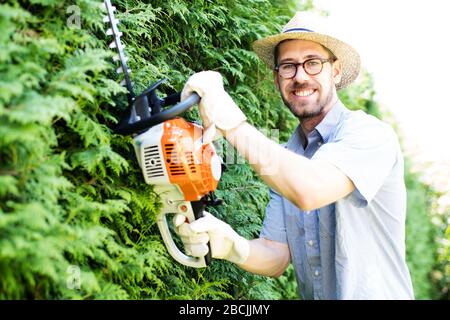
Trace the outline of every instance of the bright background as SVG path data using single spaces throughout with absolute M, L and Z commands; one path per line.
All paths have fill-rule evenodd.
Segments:
M 376 100 L 393 114 L 403 135 L 405 153 L 411 156 L 417 168 L 424 172 L 424 179 L 441 190 L 450 191 L 450 69 L 450 2 L 441 0 L 375 0 L 338 0 L 314 0 L 315 6 L 329 13 L 328 19 L 349 37 L 352 45 L 360 52 L 363 65 L 374 77 L 377 94 Z M 450 204 L 448 195 L 440 200 Z

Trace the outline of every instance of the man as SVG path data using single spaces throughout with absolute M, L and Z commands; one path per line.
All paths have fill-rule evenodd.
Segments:
M 220 74 L 209 71 L 197 73 L 188 80 L 182 93 L 183 98 L 195 91 L 201 96 L 200 109 L 208 140 L 217 129 L 251 164 L 272 189 L 260 238 L 249 241 L 238 235 L 229 225 L 207 213 L 205 217 L 188 224 L 181 215 L 174 218 L 175 224 L 189 254 L 202 257 L 209 251 L 206 243 L 210 241 L 212 257 L 234 262 L 247 271 L 263 275 L 276 277 L 282 274 L 291 261 L 295 268 L 300 294 L 303 299 L 414 299 L 412 285 L 405 259 L 405 230 L 406 194 L 403 176 L 403 160 L 396 134 L 388 125 L 361 111 L 349 111 L 339 100 L 337 91 L 351 83 L 359 74 L 360 62 L 358 53 L 346 43 L 320 30 L 319 19 L 309 14 L 297 13 L 283 29 L 282 33 L 256 41 L 254 48 L 259 57 L 273 69 L 275 86 L 286 105 L 299 120 L 300 124 L 284 148 L 264 136 L 246 121 L 245 116 L 225 91 Z

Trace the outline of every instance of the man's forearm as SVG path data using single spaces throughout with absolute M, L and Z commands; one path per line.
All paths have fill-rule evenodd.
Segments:
M 333 202 L 345 196 L 354 189 L 352 182 L 346 177 L 335 167 L 330 164 L 314 160 L 308 159 L 284 148 L 275 142 L 265 136 L 255 128 L 245 121 L 235 128 L 226 132 L 225 137 L 251 165 L 266 183 L 290 201 L 299 207 L 305 210 L 311 210 Z
M 274 242 L 263 238 L 260 238 L 249 241 L 250 248 L 249 252 L 249 256 L 245 263 L 239 265 L 239 267 L 249 272 L 265 276 L 276 277 L 280 276 L 286 269 L 290 262 L 289 250 L 287 244 Z

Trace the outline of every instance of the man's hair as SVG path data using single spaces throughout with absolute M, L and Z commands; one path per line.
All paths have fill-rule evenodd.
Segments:
M 276 66 L 278 65 L 279 47 L 280 44 L 286 41 L 294 40 L 296 39 L 287 39 L 280 42 L 275 46 L 274 51 L 274 66 Z M 328 54 L 329 55 L 329 59 L 332 59 L 333 61 L 333 62 L 337 60 L 337 58 L 333 53 L 333 52 L 324 46 L 318 43 Z

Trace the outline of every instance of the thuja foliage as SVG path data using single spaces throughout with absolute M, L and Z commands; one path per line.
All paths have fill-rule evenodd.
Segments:
M 260 299 L 296 298 L 296 288 L 291 267 L 282 278 L 275 280 L 246 273 L 226 261 L 216 260 L 206 269 L 187 268 L 175 262 L 167 253 L 155 223 L 161 200 L 143 180 L 129 138 L 116 135 L 110 130 L 126 107 L 125 90 L 119 86 L 112 55 L 99 0 L 35 0 L 29 1 L 7 0 L 0 5 L 0 154 L 0 298 L 67 299 Z M 286 141 L 296 122 L 281 102 L 273 87 L 271 73 L 249 48 L 257 38 L 279 31 L 297 9 L 312 9 L 312 1 L 247 0 L 154 0 L 150 1 L 118 0 L 112 2 L 116 6 L 136 93 L 141 91 L 157 80 L 167 78 L 160 91 L 161 95 L 180 90 L 189 75 L 200 70 L 216 70 L 223 74 L 227 89 L 255 126 L 266 129 L 277 129 L 280 142 Z M 250 239 L 258 235 L 267 201 L 267 188 L 243 160 L 235 154 L 220 182 L 217 195 L 224 199 L 224 205 L 207 209 L 231 225 L 242 235 Z M 361 99 L 360 91 L 369 90 L 367 86 L 343 93 L 352 106 L 374 112 L 371 96 Z M 218 148 L 222 155 L 229 154 L 229 146 L 219 143 Z M 184 116 L 189 119 L 200 119 L 194 109 Z
M 97 2 L 81 1 L 77 4 L 82 13 L 82 28 L 68 28 L 66 9 L 73 3 L 58 1 L 34 1 L 25 5 L 13 0 L 1 5 L 0 104 L 0 141 L 1 173 L 0 188 L 0 298 L 127 298 L 143 296 L 157 297 L 168 292 L 161 278 L 170 274 L 171 264 L 159 240 L 152 231 L 152 218 L 157 211 L 157 205 L 150 187 L 141 184 L 135 169 L 119 152 L 127 152 L 127 139 L 114 138 L 105 123 L 112 120 L 112 113 L 102 105 L 114 105 L 112 96 L 123 91 L 108 75 L 112 66 L 109 62 L 110 53 L 102 43 L 103 26 L 100 18 L 102 14 Z

